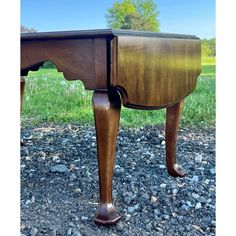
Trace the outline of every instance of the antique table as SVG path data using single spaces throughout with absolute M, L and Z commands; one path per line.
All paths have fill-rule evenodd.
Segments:
M 156 109 L 167 108 L 166 119 L 166 160 L 168 173 L 175 177 L 183 177 L 186 173 L 181 167 L 176 164 L 176 143 L 179 121 L 185 97 L 194 91 L 201 68 L 201 46 L 199 38 L 191 35 L 170 34 L 107 29 L 105 30 L 87 30 L 62 32 L 28 33 L 21 33 L 21 76 L 27 76 L 28 72 L 37 70 L 47 61 L 51 61 L 67 80 L 81 80 L 86 90 L 94 90 L 92 101 L 95 121 L 97 142 L 97 156 L 99 168 L 100 202 L 95 219 L 95 223 L 107 225 L 116 223 L 121 217 L 116 211 L 112 201 L 112 182 L 115 154 L 115 150 L 120 116 L 121 102 L 125 107 L 137 109 Z M 22 79 L 21 88 L 21 94 L 23 97 L 24 82 Z

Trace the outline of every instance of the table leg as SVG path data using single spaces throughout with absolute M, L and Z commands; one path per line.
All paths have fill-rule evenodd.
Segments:
M 182 177 L 186 175 L 186 171 L 176 164 L 176 146 L 177 136 L 180 118 L 182 111 L 184 103 L 184 100 L 183 100 L 173 106 L 167 107 L 166 122 L 166 155 L 167 169 L 169 174 L 174 177 Z
M 21 77 L 21 81 L 20 90 L 21 94 L 20 107 L 22 111 L 22 109 L 23 98 L 24 92 L 25 81 L 24 77 Z
M 117 213 L 112 201 L 112 181 L 114 166 L 115 154 L 116 142 L 118 131 L 119 124 L 121 103 L 119 94 L 115 91 L 111 92 L 107 92 L 95 91 L 93 95 L 93 106 L 95 122 L 97 141 L 97 152 L 99 172 L 100 199 L 98 210 L 94 221 L 98 224 L 107 225 L 113 224 L 120 220 L 121 216 Z

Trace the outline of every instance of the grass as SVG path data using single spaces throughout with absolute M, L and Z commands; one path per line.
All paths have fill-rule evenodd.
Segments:
M 36 72 L 30 72 L 26 80 L 22 114 L 22 121 L 26 123 L 30 120 L 31 125 L 43 122 L 68 122 L 72 123 L 76 122 L 85 123 L 93 123 L 93 115 L 91 103 L 92 91 L 85 91 L 82 82 L 78 81 L 66 81 L 63 77 L 62 73 L 58 73 L 56 69 L 41 69 Z M 181 124 L 214 126 L 215 122 L 215 63 L 211 60 L 203 62 L 201 75 L 198 81 L 196 91 L 186 98 Z M 121 114 L 121 125 L 128 126 L 140 126 L 157 124 L 161 124 L 165 123 L 165 109 L 153 111 L 145 111 L 129 109 L 123 107 Z

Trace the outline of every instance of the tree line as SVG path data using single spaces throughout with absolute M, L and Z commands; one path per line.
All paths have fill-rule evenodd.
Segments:
M 120 29 L 133 30 L 146 31 L 159 32 L 160 30 L 159 12 L 157 4 L 152 1 L 154 0 L 124 0 L 120 1 L 115 1 L 112 7 L 107 10 L 107 14 L 105 16 L 108 28 Z M 202 57 L 215 57 L 216 53 L 215 44 L 215 38 L 210 39 L 202 39 L 201 41 Z M 33 28 L 29 28 L 21 24 L 21 32 L 37 32 L 37 30 Z

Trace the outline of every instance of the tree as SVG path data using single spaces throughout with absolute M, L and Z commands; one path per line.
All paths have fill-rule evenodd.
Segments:
M 159 31 L 160 23 L 158 18 L 159 12 L 157 9 L 157 5 L 151 0 L 123 0 L 120 2 L 115 2 L 112 8 L 108 9 L 108 14 L 105 15 L 107 22 L 108 27 L 112 28 L 123 29 L 128 29 L 148 31 L 152 31 L 157 32 Z
M 203 39 L 201 42 L 201 46 L 202 56 L 205 57 L 214 57 L 216 55 L 215 42 L 215 38 L 211 38 L 213 39 Z
M 29 28 L 23 25 L 21 25 L 21 27 L 20 31 L 23 33 L 24 32 L 28 33 L 29 32 L 37 32 L 37 30 L 33 28 Z

